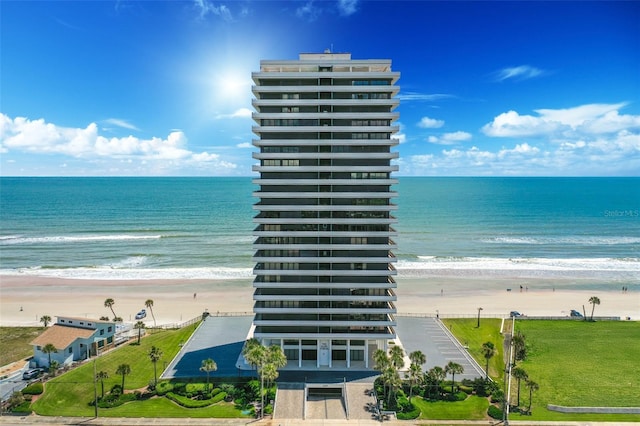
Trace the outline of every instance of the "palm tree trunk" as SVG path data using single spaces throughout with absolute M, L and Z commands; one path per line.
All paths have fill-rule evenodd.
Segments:
M 521 381 L 522 380 L 518 379 L 517 394 L 517 406 L 521 405 L 520 404 L 520 389 Z

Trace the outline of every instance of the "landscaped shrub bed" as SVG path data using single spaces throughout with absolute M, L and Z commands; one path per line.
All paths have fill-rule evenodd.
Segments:
M 43 393 L 44 387 L 42 382 L 36 382 L 29 385 L 22 390 L 22 394 L 25 395 L 39 395 Z
M 226 393 L 222 392 L 218 392 L 213 398 L 205 399 L 193 399 L 187 396 L 180 395 L 173 392 L 168 392 L 165 396 L 169 399 L 186 408 L 200 408 L 208 406 L 217 403 L 221 401 L 226 397 Z

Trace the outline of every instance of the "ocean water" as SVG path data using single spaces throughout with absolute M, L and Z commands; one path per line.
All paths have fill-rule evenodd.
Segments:
M 0 178 L 0 275 L 32 275 L 71 278 L 106 279 L 237 279 L 252 277 L 253 205 L 257 200 L 251 194 L 259 188 L 247 178 L 12 178 Z M 510 277 L 550 279 L 582 279 L 601 280 L 604 285 L 640 284 L 640 178 L 419 178 L 401 177 L 394 189 L 399 192 L 395 243 L 399 277 Z

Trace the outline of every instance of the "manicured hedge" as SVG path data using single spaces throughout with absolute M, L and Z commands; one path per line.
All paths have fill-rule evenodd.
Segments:
M 23 395 L 39 395 L 43 393 L 43 383 L 41 382 L 34 382 L 28 386 L 23 389 L 22 392 Z
M 226 397 L 226 393 L 222 392 L 218 393 L 214 398 L 203 400 L 193 400 L 184 396 L 177 394 L 173 392 L 168 392 L 165 396 L 171 400 L 182 406 L 186 408 L 200 408 L 208 406 L 221 401 Z
M 413 410 L 405 412 L 398 412 L 397 411 L 396 416 L 398 420 L 411 420 L 415 419 L 421 414 L 421 410 L 417 407 L 414 406 Z
M 491 417 L 495 419 L 500 420 L 503 418 L 503 411 L 498 407 L 494 405 L 490 405 L 488 409 L 487 414 Z

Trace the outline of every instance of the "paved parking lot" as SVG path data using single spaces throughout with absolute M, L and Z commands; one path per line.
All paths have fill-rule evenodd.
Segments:
M 179 354 L 162 374 L 162 378 L 198 377 L 206 375 L 199 370 L 202 360 L 212 358 L 217 364 L 218 368 L 210 377 L 252 376 L 253 371 L 237 368 L 237 363 L 244 343 L 251 327 L 252 316 L 229 317 L 223 316 L 210 316 L 199 327 L 189 341 L 185 343 Z M 435 366 L 444 367 L 450 360 L 463 365 L 465 373 L 455 376 L 460 379 L 467 378 L 483 377 L 483 369 L 473 362 L 466 352 L 450 335 L 435 318 L 423 318 L 397 316 L 397 332 L 406 354 L 419 349 L 426 355 L 427 361 L 423 368 L 424 372 Z M 300 381 L 322 381 L 323 376 L 331 375 L 331 381 L 336 378 L 340 380 L 370 382 L 377 376 L 374 372 L 354 371 L 349 373 L 332 371 L 291 371 L 281 370 L 281 381 L 291 382 Z

